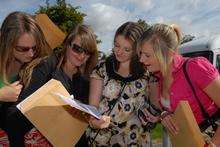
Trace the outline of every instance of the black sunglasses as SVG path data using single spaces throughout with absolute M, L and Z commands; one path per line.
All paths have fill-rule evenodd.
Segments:
M 79 54 L 85 53 L 86 55 L 90 55 L 90 53 L 87 49 L 83 48 L 76 44 L 72 44 L 71 47 L 71 49 L 75 52 Z
M 15 49 L 16 51 L 23 52 L 27 52 L 31 49 L 32 49 L 34 53 L 35 53 L 37 49 L 36 45 L 31 47 L 20 46 L 16 46 Z

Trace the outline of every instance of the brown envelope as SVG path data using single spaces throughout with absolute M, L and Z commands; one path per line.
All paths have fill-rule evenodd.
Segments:
M 178 134 L 175 136 L 169 135 L 171 139 L 172 145 L 172 147 L 203 147 L 205 143 L 203 139 L 202 135 L 195 119 L 192 111 L 187 101 L 181 101 L 178 105 L 177 109 L 175 111 L 173 118 L 174 120 L 177 124 L 180 130 Z
M 37 14 L 36 16 L 36 20 L 38 24 L 43 32 L 46 39 L 46 40 L 52 49 L 56 48 L 57 47 L 62 44 L 63 40 L 64 42 L 65 36 L 66 36 L 64 32 L 63 32 L 58 28 L 59 27 L 55 25 L 46 14 Z
M 50 143 L 56 147 L 73 147 L 78 141 L 86 129 L 88 125 L 83 119 L 78 119 L 82 116 L 73 116 L 72 112 L 74 108 L 66 104 L 59 98 L 53 94 L 54 92 L 59 93 L 65 96 L 70 96 L 66 89 L 64 87 L 59 81 L 52 79 L 23 101 L 18 105 L 21 111 L 35 126 L 50 142 Z

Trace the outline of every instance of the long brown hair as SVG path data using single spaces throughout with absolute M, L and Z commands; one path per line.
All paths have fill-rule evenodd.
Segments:
M 143 69 L 138 59 L 136 48 L 136 44 L 138 40 L 142 35 L 143 34 L 145 29 L 139 24 L 135 22 L 127 22 L 123 24 L 116 30 L 116 32 L 114 38 L 114 43 L 115 41 L 115 40 L 118 35 L 122 35 L 123 36 L 131 43 L 132 47 L 132 54 L 130 66 L 130 73 L 133 75 L 140 74 L 138 73 L 143 72 Z M 118 70 L 119 66 L 119 63 L 116 59 L 115 61 L 115 70 Z
M 34 38 L 36 42 L 36 45 L 37 51 L 34 55 L 35 60 L 40 57 L 47 55 L 51 50 L 44 37 L 43 33 L 38 25 L 31 15 L 28 14 L 23 12 L 12 12 L 7 16 L 3 22 L 1 27 L 0 44 L 0 78 L 7 84 L 8 84 L 9 76 L 8 78 L 7 72 L 9 63 L 11 62 L 14 57 L 13 54 L 13 50 L 17 44 L 18 41 L 21 35 L 25 33 L 31 34 Z M 30 78 L 31 74 L 31 72 L 26 72 L 25 78 Z M 23 65 L 24 68 L 27 65 Z
M 58 67 L 56 68 L 60 68 L 66 61 L 66 53 L 67 49 L 72 43 L 76 37 L 76 36 L 80 37 L 81 41 L 81 47 L 87 49 L 90 55 L 90 56 L 86 62 L 85 65 L 82 66 L 80 70 L 81 70 L 84 75 L 88 78 L 93 69 L 96 65 L 98 60 L 98 51 L 97 47 L 96 38 L 94 33 L 90 26 L 81 24 L 78 24 L 77 26 L 73 28 L 69 35 L 65 38 L 63 45 L 63 48 L 60 54 Z

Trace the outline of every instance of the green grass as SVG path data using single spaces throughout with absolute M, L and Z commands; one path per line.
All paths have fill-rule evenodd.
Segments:
M 153 128 L 152 135 L 152 139 L 155 140 L 162 139 L 162 125 L 158 123 L 154 129 Z

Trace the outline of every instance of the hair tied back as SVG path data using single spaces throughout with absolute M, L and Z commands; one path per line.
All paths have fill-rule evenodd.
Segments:
M 176 24 L 171 24 L 170 26 L 176 34 L 177 36 L 178 42 L 180 45 L 182 38 L 181 30 L 180 27 Z

